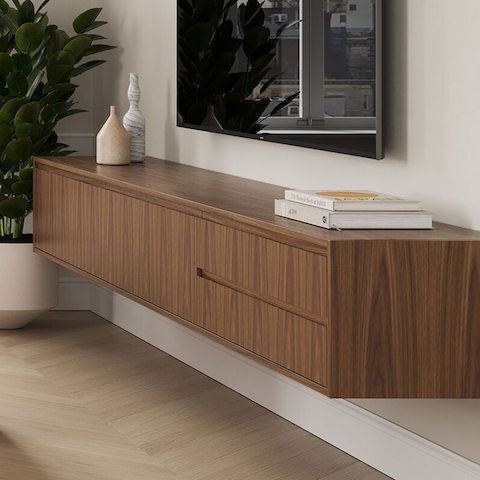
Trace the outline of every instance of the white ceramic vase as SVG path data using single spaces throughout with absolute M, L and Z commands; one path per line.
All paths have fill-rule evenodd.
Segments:
M 58 302 L 58 283 L 57 266 L 53 263 L 33 252 L 33 247 L 31 243 L 22 244 L 14 243 L 0 243 L 0 329 L 17 329 L 22 328 L 39 316 L 47 312 L 56 306 Z
M 137 73 L 130 73 L 130 84 L 128 92 L 128 97 L 130 104 L 130 108 L 123 120 L 123 124 L 125 128 L 129 133 L 131 138 L 131 159 L 132 163 L 141 163 L 145 161 L 146 149 L 146 138 L 145 140 L 146 124 L 145 119 L 139 108 L 141 93 L 139 85 L 139 77 Z
M 116 107 L 111 106 L 110 116 L 105 124 L 97 135 L 97 163 L 103 165 L 128 165 L 131 161 L 131 157 L 130 148 L 131 144 L 130 135 L 123 126 L 117 115 Z

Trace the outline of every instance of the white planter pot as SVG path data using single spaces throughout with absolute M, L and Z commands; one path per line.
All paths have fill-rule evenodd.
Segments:
M 32 244 L 0 243 L 0 329 L 15 329 L 22 328 L 39 316 L 47 312 L 56 306 L 58 302 L 58 278 L 57 265 L 34 253 Z

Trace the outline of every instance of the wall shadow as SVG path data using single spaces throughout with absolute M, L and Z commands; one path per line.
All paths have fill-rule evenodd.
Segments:
M 176 88 L 172 88 L 172 84 L 169 80 L 163 99 L 165 103 L 165 118 L 164 141 L 165 141 L 164 150 L 166 159 L 172 161 L 179 162 L 180 154 L 177 133 L 177 112 L 172 110 L 172 96 L 177 96 Z
M 386 156 L 401 160 L 408 161 L 407 155 L 408 143 L 408 51 L 407 38 L 408 0 L 384 0 L 384 77 L 383 81 L 384 99 L 384 122 L 385 148 Z

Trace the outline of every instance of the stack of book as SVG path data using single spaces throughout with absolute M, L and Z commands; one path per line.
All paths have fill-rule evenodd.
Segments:
M 285 191 L 285 199 L 275 200 L 275 215 L 295 220 L 328 229 L 433 229 L 432 214 L 423 210 L 420 202 L 374 192 L 366 191 L 362 192 L 356 191 L 347 192 L 333 191 L 310 191 L 289 190 Z

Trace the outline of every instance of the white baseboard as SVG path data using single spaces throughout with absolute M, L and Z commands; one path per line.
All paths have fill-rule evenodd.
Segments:
M 84 283 L 67 282 L 61 286 L 61 291 L 66 293 L 60 304 L 65 307 L 87 305 L 91 311 L 261 405 L 396 480 L 478 480 L 480 476 L 480 466 L 375 415 L 345 400 L 332 400 L 225 347 L 134 302 L 93 283 L 88 293 Z
M 77 275 L 64 272 L 62 268 L 59 277 L 59 303 L 55 310 L 68 311 L 90 311 L 91 307 L 91 292 L 94 287 L 92 283 L 86 279 Z

